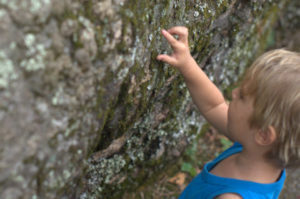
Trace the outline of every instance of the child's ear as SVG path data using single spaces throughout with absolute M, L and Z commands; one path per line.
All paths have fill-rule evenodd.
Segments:
M 264 146 L 270 145 L 275 142 L 275 141 L 277 137 L 275 128 L 272 126 L 268 126 L 267 128 L 263 130 L 261 128 L 255 135 L 255 139 L 258 144 Z

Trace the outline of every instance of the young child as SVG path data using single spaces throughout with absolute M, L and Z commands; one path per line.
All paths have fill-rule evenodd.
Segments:
M 173 55 L 162 54 L 157 56 L 158 60 L 168 63 L 179 70 L 183 76 L 194 102 L 203 115 L 218 131 L 234 141 L 234 145 L 228 149 L 213 161 L 205 165 L 201 173 L 196 176 L 180 195 L 179 199 L 211 199 L 215 198 L 222 199 L 273 199 L 278 198 L 283 186 L 286 175 L 285 168 L 290 167 L 298 167 L 300 163 L 300 54 L 284 50 L 274 50 L 264 54 L 256 60 L 248 70 L 240 87 L 233 90 L 232 95 L 232 101 L 228 106 L 221 93 L 200 68 L 190 54 L 188 43 L 188 28 L 178 26 L 161 32 L 173 49 Z M 175 39 L 173 35 L 177 35 L 179 39 Z

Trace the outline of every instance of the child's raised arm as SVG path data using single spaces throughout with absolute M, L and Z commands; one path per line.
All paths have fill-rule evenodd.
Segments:
M 227 118 L 228 106 L 226 103 L 222 94 L 219 90 L 201 69 L 191 55 L 189 50 L 188 39 L 188 28 L 180 26 L 176 26 L 168 30 L 162 30 L 163 35 L 171 46 L 173 50 L 173 54 L 169 56 L 170 55 L 161 54 L 157 56 L 158 60 L 165 62 L 173 66 L 179 70 L 183 76 L 185 80 L 187 86 L 191 94 L 192 98 L 194 102 L 197 106 L 200 111 L 208 121 L 210 123 L 221 133 L 228 137 L 227 128 Z M 178 35 L 178 39 L 176 39 L 171 35 Z

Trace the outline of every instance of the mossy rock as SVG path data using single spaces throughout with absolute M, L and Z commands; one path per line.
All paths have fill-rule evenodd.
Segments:
M 195 108 L 183 80 L 178 71 L 156 60 L 158 54 L 171 52 L 167 43 L 161 35 L 161 30 L 177 25 L 187 26 L 189 30 L 190 51 L 199 64 L 224 93 L 228 93 L 232 84 L 237 81 L 252 60 L 272 44 L 272 36 L 273 26 L 288 5 L 296 0 L 247 1 L 237 0 L 220 0 L 216 1 L 196 0 L 192 1 L 170 0 L 159 1 L 99 0 L 22 0 L 22 4 L 16 0 L 2 1 L 0 3 L 1 38 L 0 45 L 0 134 L 1 138 L 0 145 L 0 198 L 79 198 L 83 199 L 119 198 L 126 191 L 134 190 L 148 180 L 154 182 L 157 175 L 171 164 L 175 164 L 187 145 L 199 136 L 204 120 Z

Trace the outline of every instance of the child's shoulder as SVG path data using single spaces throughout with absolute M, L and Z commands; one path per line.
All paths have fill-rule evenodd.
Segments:
M 239 177 L 236 173 L 237 169 L 235 163 L 234 165 L 234 160 L 238 154 L 234 154 L 221 161 L 213 168 L 209 172 L 214 175 L 225 178 L 234 178 L 238 179 Z

